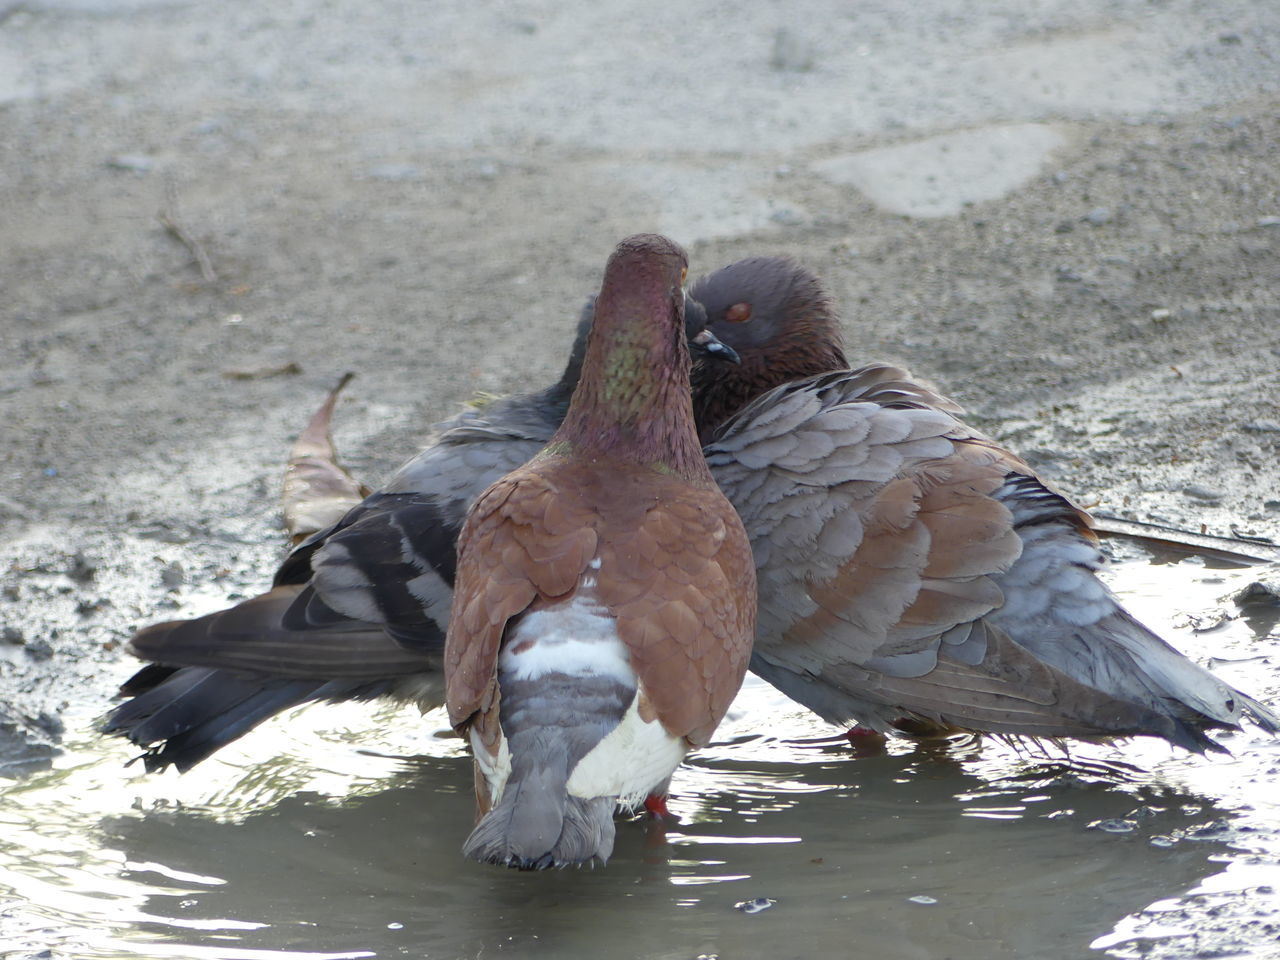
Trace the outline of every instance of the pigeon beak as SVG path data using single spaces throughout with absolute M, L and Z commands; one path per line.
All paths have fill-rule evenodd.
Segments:
M 711 359 L 730 362 L 734 364 L 741 364 L 741 358 L 735 350 L 724 343 L 708 330 L 703 329 L 689 341 L 695 356 L 704 357 Z

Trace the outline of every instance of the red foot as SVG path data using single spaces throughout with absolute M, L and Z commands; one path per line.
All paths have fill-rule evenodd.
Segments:
M 644 807 L 653 819 L 668 819 L 672 817 L 666 802 L 667 798 L 666 795 L 658 795 L 654 794 L 646 797 L 644 801 Z

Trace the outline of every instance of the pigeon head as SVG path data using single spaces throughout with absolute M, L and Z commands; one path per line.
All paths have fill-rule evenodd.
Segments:
M 757 257 L 741 260 L 699 279 L 690 289 L 689 296 L 707 311 L 707 330 L 740 357 L 739 365 L 697 363 L 693 372 L 694 409 L 704 443 L 721 423 L 758 395 L 781 384 L 828 371 L 847 368 L 839 322 L 830 298 L 817 277 L 794 261 L 780 257 Z
M 696 360 L 725 361 L 737 364 L 741 360 L 734 350 L 721 342 L 708 328 L 708 315 L 702 304 L 685 296 L 685 329 L 691 356 Z M 595 295 L 587 298 L 581 310 L 570 355 L 560 379 L 551 390 L 553 402 L 559 400 L 566 410 L 571 395 L 579 381 L 586 352 L 586 344 L 595 314 Z
M 631 237 L 619 243 L 607 265 L 601 289 L 596 300 L 580 378 L 564 422 L 547 451 L 553 455 L 571 449 L 580 455 L 587 452 L 673 471 L 683 476 L 700 477 L 707 473 L 693 426 L 689 381 L 690 360 L 685 321 L 684 285 L 688 260 L 682 248 L 664 237 L 648 234 Z

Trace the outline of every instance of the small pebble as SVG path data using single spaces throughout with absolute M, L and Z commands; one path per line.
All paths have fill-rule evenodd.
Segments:
M 753 899 L 741 901 L 734 904 L 734 908 L 746 914 L 754 914 L 769 909 L 776 904 L 777 900 L 765 897 L 761 897 Z
M 1094 829 L 1110 833 L 1124 833 L 1133 832 L 1137 826 L 1136 822 L 1131 820 L 1119 819 L 1105 819 L 1091 822 L 1087 825 L 1087 829 Z
M 1242 429 L 1249 432 L 1265 433 L 1269 433 L 1273 432 L 1280 433 L 1280 421 L 1268 420 L 1256 420 L 1243 424 Z
M 87 584 L 95 579 L 97 570 L 96 566 L 81 552 L 77 551 L 70 559 L 70 563 L 65 572 L 67 577 L 81 584 Z
M 38 638 L 30 641 L 25 645 L 25 649 L 28 656 L 37 661 L 45 661 L 51 659 L 54 654 L 53 646 L 46 640 L 42 638 Z
M 919 904 L 926 905 L 936 904 L 938 902 L 936 898 L 925 895 L 917 895 L 908 898 L 908 901 Z
M 1246 586 L 1232 597 L 1233 602 L 1240 606 L 1253 604 L 1274 605 L 1280 606 L 1280 583 L 1269 583 L 1261 581 L 1255 581 Z
M 1183 489 L 1183 494 L 1188 497 L 1207 502 L 1211 502 L 1218 501 L 1224 498 L 1225 492 L 1199 484 L 1190 484 Z
M 1218 840 L 1230 835 L 1230 828 L 1225 820 L 1217 820 L 1190 828 L 1185 833 L 1186 839 L 1199 840 Z
M 150 172 L 156 165 L 155 158 L 141 154 L 121 154 L 109 159 L 106 165 L 111 168 L 121 170 L 140 173 Z
M 160 579 L 161 583 L 166 589 L 171 590 L 175 589 L 183 584 L 186 579 L 185 569 L 181 563 L 174 561 L 160 570 Z
M 1161 308 L 1151 311 L 1150 318 L 1154 321 L 1159 322 L 1167 320 L 1171 317 L 1172 311 L 1165 308 Z
M 1083 218 L 1085 221 L 1094 226 L 1100 226 L 1109 223 L 1112 219 L 1112 211 L 1106 207 L 1097 207 L 1088 212 Z
M 1153 836 L 1149 841 L 1151 845 L 1164 848 L 1173 847 L 1176 843 L 1176 839 L 1168 836 Z
M 807 43 L 786 28 L 780 28 L 775 32 L 769 64 L 773 69 L 783 72 L 795 72 L 802 73 L 812 71 L 814 64 L 813 54 Z
M 1280 227 L 1280 216 L 1264 216 L 1259 218 L 1256 222 L 1258 227 Z

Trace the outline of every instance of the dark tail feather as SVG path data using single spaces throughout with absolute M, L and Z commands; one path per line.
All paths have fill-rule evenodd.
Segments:
M 127 737 L 131 742 L 148 749 L 142 760 L 149 772 L 172 765 L 184 772 L 281 711 L 316 698 L 327 684 L 321 680 L 252 677 L 209 668 L 190 667 L 175 669 L 153 664 L 143 668 L 126 683 L 121 691 L 134 697 L 111 711 L 101 727 L 104 732 Z
M 582 864 L 597 860 L 604 864 L 612 851 L 615 834 L 613 818 L 614 800 L 610 797 L 584 799 L 566 794 L 564 770 L 551 767 L 539 767 L 527 770 L 520 778 L 514 771 L 497 805 L 481 819 L 463 846 L 463 853 L 468 858 L 524 870 L 537 870 Z

